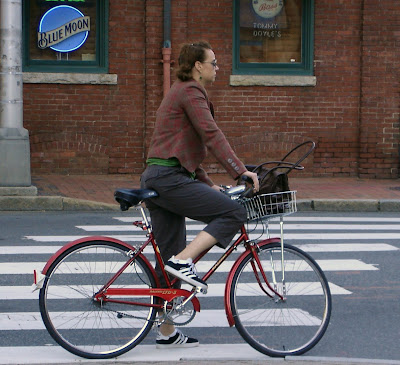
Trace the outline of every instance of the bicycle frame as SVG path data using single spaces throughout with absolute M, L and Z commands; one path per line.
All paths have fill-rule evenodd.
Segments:
M 146 307 L 153 307 L 160 311 L 163 307 L 163 303 L 158 302 L 150 303 L 127 301 L 112 298 L 115 297 L 128 296 L 132 297 L 143 296 L 158 297 L 164 301 L 171 302 L 178 297 L 184 297 L 186 302 L 191 300 L 195 311 L 200 313 L 200 303 L 195 295 L 199 292 L 195 290 L 175 289 L 173 286 L 178 279 L 170 280 L 164 268 L 164 263 L 144 209 L 140 207 L 141 213 L 144 221 L 136 221 L 132 223 L 136 226 L 140 227 L 147 232 L 148 239 L 138 249 L 124 242 L 110 237 L 96 236 L 82 238 L 72 242 L 63 247 L 54 254 L 46 264 L 41 273 L 47 276 L 47 272 L 57 257 L 63 254 L 72 247 L 79 244 L 93 240 L 114 242 L 124 246 L 129 250 L 127 254 L 129 258 L 126 262 L 110 280 L 98 291 L 93 300 L 104 303 L 111 302 L 129 305 L 136 305 Z M 257 253 L 257 247 L 263 245 L 281 242 L 281 238 L 270 238 L 256 243 L 250 240 L 248 234 L 244 225 L 241 228 L 239 236 L 234 243 L 230 246 L 207 272 L 201 279 L 207 281 L 217 270 L 220 266 L 237 248 L 240 244 L 244 244 L 245 250 L 235 262 L 228 275 L 225 288 L 225 309 L 229 325 L 233 327 L 234 321 L 228 297 L 231 286 L 234 273 L 236 269 L 241 262 L 250 252 L 254 259 L 252 266 L 258 284 L 264 293 L 272 298 L 275 295 L 284 301 L 284 297 L 275 290 L 270 284 L 265 274 L 260 260 Z M 157 288 L 112 288 L 111 286 L 127 267 L 133 263 L 139 255 L 151 271 L 156 280 Z M 154 251 L 156 260 L 161 269 L 164 278 L 168 288 L 161 288 L 159 280 L 153 267 L 143 253 L 144 250 L 150 243 Z M 195 264 L 208 253 L 209 249 L 201 253 L 194 261 Z M 269 293 L 264 287 L 264 283 L 270 291 Z

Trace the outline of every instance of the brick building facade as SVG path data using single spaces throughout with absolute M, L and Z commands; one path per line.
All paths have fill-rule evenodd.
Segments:
M 266 84 L 258 85 L 232 81 L 233 0 L 210 1 L 206 0 L 172 0 L 171 5 L 171 78 L 173 82 L 179 47 L 182 42 L 207 39 L 213 47 L 220 67 L 216 82 L 208 91 L 214 104 L 217 123 L 224 132 L 242 160 L 248 163 L 279 159 L 296 143 L 311 139 L 318 143 L 315 152 L 306 162 L 307 168 L 301 176 L 358 176 L 362 178 L 399 178 L 399 146 L 400 2 L 393 0 L 315 0 L 313 7 L 313 73 L 315 85 L 300 86 L 289 82 L 285 84 L 285 75 L 279 77 L 277 85 L 272 77 Z M 108 73 L 104 75 L 24 72 L 24 126 L 30 134 L 32 173 L 91 174 L 138 174 L 143 171 L 147 145 L 153 129 L 156 110 L 163 97 L 163 0 L 111 0 L 108 11 Z M 211 172 L 223 172 L 210 155 L 204 165 Z

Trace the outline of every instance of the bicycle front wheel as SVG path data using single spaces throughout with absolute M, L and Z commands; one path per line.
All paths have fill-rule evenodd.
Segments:
M 150 306 L 156 302 L 156 298 L 150 296 L 146 297 L 130 297 L 112 298 L 127 301 L 141 302 L 145 306 L 94 301 L 94 296 L 117 272 L 129 259 L 127 247 L 110 241 L 88 241 L 72 247 L 57 258 L 48 271 L 43 287 L 40 291 L 39 298 L 40 311 L 46 328 L 56 342 L 67 350 L 81 357 L 96 359 L 103 359 L 118 356 L 128 351 L 138 344 L 147 334 L 153 325 L 157 310 Z M 144 288 L 155 287 L 155 280 L 147 264 L 140 256 L 133 261 L 109 288 Z
M 282 267 L 282 253 L 280 243 L 262 244 L 257 252 L 264 272 L 272 288 L 283 296 L 283 300 L 276 296 L 266 285 L 259 268 L 252 254 L 248 254 L 239 265 L 233 276 L 230 294 L 230 303 L 236 327 L 244 340 L 257 350 L 269 356 L 282 357 L 290 355 L 300 355 L 314 347 L 322 337 L 326 330 L 329 323 L 331 311 L 331 295 L 328 283 L 324 274 L 313 258 L 299 249 L 290 245 L 285 245 L 283 250 L 284 266 L 284 277 Z

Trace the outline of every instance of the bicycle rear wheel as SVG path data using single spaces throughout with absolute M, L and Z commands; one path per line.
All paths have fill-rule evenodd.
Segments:
M 93 297 L 129 259 L 127 255 L 128 248 L 117 243 L 106 241 L 89 241 L 74 246 L 58 257 L 48 271 L 43 287 L 40 291 L 39 298 L 40 311 L 46 328 L 55 341 L 67 350 L 81 357 L 96 359 L 103 359 L 118 356 L 128 351 L 138 344 L 147 334 L 153 325 L 157 310 L 151 307 L 94 301 Z M 141 257 L 137 257 L 133 263 L 120 275 L 110 288 L 120 288 L 155 287 L 156 283 L 152 273 L 146 263 Z M 140 302 L 147 304 L 155 304 L 156 297 L 121 297 L 120 300 Z
M 273 278 L 274 274 L 277 285 L 274 289 L 284 296 L 285 301 L 276 296 L 271 298 L 262 290 L 256 279 L 257 276 L 261 281 L 263 288 L 267 288 L 258 267 L 256 277 L 254 269 L 257 265 L 251 252 L 242 260 L 234 274 L 229 297 L 236 328 L 244 339 L 255 349 L 269 356 L 282 357 L 290 355 L 300 355 L 314 347 L 323 336 L 329 323 L 331 311 L 331 295 L 328 283 L 324 274 L 313 258 L 296 247 L 289 245 L 284 246 L 284 271 L 286 294 L 282 282 L 281 248 L 280 243 L 260 245 L 258 253 L 265 274 L 272 287 L 274 282 Z M 266 289 L 270 294 L 274 294 L 271 290 Z

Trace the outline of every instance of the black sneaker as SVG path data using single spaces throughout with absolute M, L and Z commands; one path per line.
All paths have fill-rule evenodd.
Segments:
M 208 289 L 208 285 L 196 275 L 195 268 L 191 258 L 187 260 L 178 260 L 173 257 L 165 264 L 165 271 L 171 274 L 188 283 L 193 286 L 198 287 L 204 290 Z
M 156 343 L 156 348 L 160 349 L 169 348 L 185 348 L 195 347 L 199 346 L 199 342 L 197 339 L 191 338 L 185 335 L 177 329 L 169 336 L 164 336 L 159 332 L 157 336 Z

